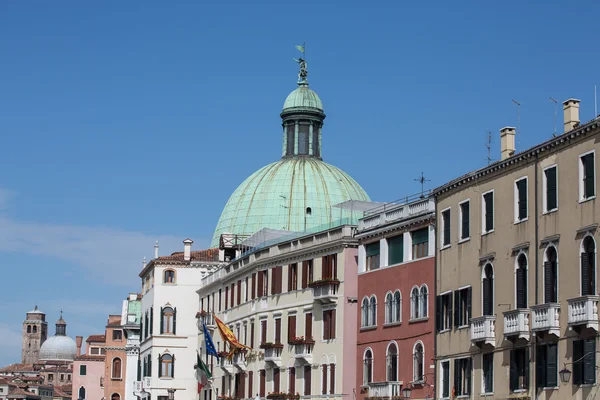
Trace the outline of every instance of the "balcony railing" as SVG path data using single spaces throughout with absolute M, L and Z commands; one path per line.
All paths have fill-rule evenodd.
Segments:
M 219 365 L 220 367 L 224 372 L 228 374 L 232 374 L 233 372 L 233 364 L 232 360 L 229 360 L 225 357 L 220 357 L 219 360 Z
M 532 329 L 533 333 L 546 331 L 550 334 L 560 337 L 560 305 L 556 303 L 547 303 L 545 304 L 536 305 L 531 307 L 532 315 Z
M 295 358 L 298 359 L 303 359 L 306 363 L 311 364 L 312 364 L 313 358 L 313 353 L 312 355 L 313 350 L 314 342 L 312 343 L 306 343 L 296 344 L 295 347 Z
M 313 296 L 314 300 L 319 301 L 322 303 L 332 303 L 337 301 L 339 285 L 341 283 L 335 279 L 327 279 L 329 280 L 324 280 L 312 282 L 308 285 L 312 288 Z
M 264 361 L 266 362 L 270 362 L 276 364 L 277 366 L 281 366 L 282 365 L 281 360 L 281 356 L 282 348 L 278 347 L 266 347 L 268 348 L 264 348 Z
M 476 318 L 472 318 L 470 324 L 470 331 L 471 341 L 474 343 L 482 343 L 491 345 L 495 347 L 495 329 L 496 315 L 492 316 L 484 316 Z
M 389 398 L 387 399 L 395 398 L 399 398 L 401 395 L 401 388 L 404 382 L 400 381 L 389 381 L 387 382 L 373 382 L 369 383 L 368 394 L 368 398 Z
M 529 340 L 530 336 L 530 322 L 529 318 L 530 314 L 530 309 L 516 309 L 504 312 L 504 335 L 506 338 L 511 337 L 521 338 Z
M 246 371 L 247 369 L 245 354 L 240 352 L 236 352 L 233 356 L 233 363 L 236 367 L 242 371 Z
M 598 305 L 599 295 L 588 295 L 568 300 L 568 324 L 570 329 L 579 326 L 584 326 L 598 331 L 599 324 L 598 315 Z

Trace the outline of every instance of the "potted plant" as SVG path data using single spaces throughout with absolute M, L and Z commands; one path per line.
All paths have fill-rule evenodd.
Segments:
M 331 278 L 325 278 L 318 280 L 310 282 L 309 282 L 308 286 L 312 288 L 317 287 L 333 284 L 338 284 L 341 282 L 337 279 Z

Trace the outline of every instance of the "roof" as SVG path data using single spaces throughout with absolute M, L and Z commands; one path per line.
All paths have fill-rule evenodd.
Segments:
M 144 276 L 149 269 L 159 264 L 174 265 L 188 265 L 193 262 L 199 263 L 204 262 L 219 262 L 219 248 L 210 248 L 210 249 L 191 251 L 190 256 L 191 257 L 190 261 L 184 261 L 184 252 L 175 252 L 168 256 L 161 256 L 150 261 L 143 270 L 139 274 L 140 277 Z
M 84 354 L 86 355 L 80 355 L 75 357 L 75 361 L 104 361 L 105 359 L 105 355 L 90 355 Z
M 56 387 L 54 387 L 54 393 L 53 397 L 65 397 L 70 398 L 71 396 L 72 395 L 68 393 L 61 390 Z
M 86 340 L 87 343 L 94 342 L 99 342 L 104 343 L 106 342 L 106 338 L 104 334 L 98 334 L 94 335 L 90 335 Z
M 600 128 L 600 119 L 596 118 L 571 130 L 516 154 L 503 160 L 497 161 L 485 167 L 475 170 L 450 181 L 432 191 L 432 195 L 437 196 L 469 182 L 513 165 L 530 161 L 534 157 L 544 152 L 553 152 L 558 148 L 570 145 L 573 141 L 583 135 L 585 135 L 596 129 Z
M 34 365 L 32 364 L 12 364 L 8 366 L 3 368 L 0 368 L 0 373 L 5 372 L 9 372 L 30 371 L 34 371 Z
M 7 398 L 24 396 L 36 398 L 41 398 L 40 396 L 32 392 L 19 388 L 14 390 L 7 396 Z
M 322 112 L 323 110 L 323 105 L 321 100 L 317 94 L 312 90 L 305 83 L 303 84 L 299 84 L 299 87 L 290 93 L 286 99 L 284 103 L 283 107 L 284 113 L 291 110 L 310 109 L 316 109 Z

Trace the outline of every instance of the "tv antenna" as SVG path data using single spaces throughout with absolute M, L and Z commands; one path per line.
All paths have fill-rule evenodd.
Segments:
M 548 99 L 554 103 L 554 131 L 553 136 L 556 137 L 557 133 L 557 125 L 556 127 L 557 121 L 557 105 L 558 101 L 555 99 L 551 97 Z
M 490 164 L 492 160 L 491 157 L 491 146 L 492 136 L 491 131 L 486 132 L 488 133 L 487 141 L 485 146 L 487 149 L 487 157 L 488 165 Z
M 419 178 L 413 180 L 416 181 L 420 183 L 421 185 L 421 198 L 424 198 L 424 186 L 425 182 L 429 182 L 430 180 L 425 178 L 423 172 L 422 171 L 420 179 Z
M 519 149 L 520 147 L 520 126 L 520 122 L 521 118 L 520 109 L 521 103 L 513 99 L 511 101 L 517 105 L 518 114 L 517 129 L 517 134 Z

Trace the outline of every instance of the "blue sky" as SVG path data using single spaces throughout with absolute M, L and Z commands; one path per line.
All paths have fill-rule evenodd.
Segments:
M 561 101 L 571 97 L 581 98 L 581 120 L 594 117 L 594 84 L 600 84 L 597 22 L 598 2 L 507 1 L 492 5 L 474 1 L 457 2 L 247 2 L 147 1 L 59 2 L 22 1 L 0 3 L 0 262 L 4 271 L 0 299 L 0 364 L 19 361 L 21 320 L 37 302 L 52 324 L 64 308 L 70 336 L 102 333 L 108 313 L 118 313 L 127 292 L 139 290 L 138 274 L 143 256 L 151 257 L 154 240 L 160 240 L 162 254 L 182 249 L 182 239 L 190 236 L 196 249 L 207 246 L 226 199 L 250 173 L 281 156 L 280 110 L 287 94 L 295 88 L 297 70 L 295 45 L 306 41 L 310 85 L 323 100 L 327 116 L 324 129 L 324 159 L 350 173 L 376 201 L 389 201 L 421 190 L 415 180 L 423 171 L 433 187 L 486 163 L 486 132 L 492 131 L 493 159 L 499 158 L 499 128 L 517 123 L 517 110 L 511 99 L 521 101 L 520 150 L 549 138 L 554 130 L 554 110 L 549 95 Z M 562 128 L 562 107 L 558 106 L 558 130 Z

